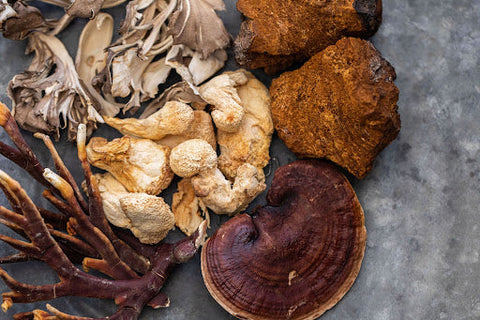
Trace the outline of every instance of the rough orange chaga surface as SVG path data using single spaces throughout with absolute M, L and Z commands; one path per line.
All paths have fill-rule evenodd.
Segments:
M 354 38 L 344 38 L 313 57 L 298 70 L 284 73 L 278 78 L 273 80 L 270 90 L 272 98 L 272 113 L 275 127 L 279 136 L 294 153 L 301 157 L 326 158 L 343 167 L 358 178 L 362 178 L 371 170 L 375 157 L 397 136 L 400 129 L 400 117 L 397 111 L 398 89 L 393 82 L 396 77 L 394 69 L 380 54 L 370 42 Z
M 242 24 L 234 45 L 236 62 L 241 66 L 248 68 L 264 68 L 270 74 L 284 69 L 296 61 L 304 61 L 318 52 L 333 44 L 343 36 L 368 37 L 376 32 L 381 22 L 382 12 L 382 5 L 381 0 L 238 0 L 237 5 L 238 10 L 243 14 L 245 19 Z

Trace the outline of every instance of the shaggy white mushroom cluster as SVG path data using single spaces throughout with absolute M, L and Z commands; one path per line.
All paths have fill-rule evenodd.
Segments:
M 209 220 L 207 208 L 218 214 L 234 214 L 246 208 L 251 201 L 266 188 L 263 168 L 269 162 L 269 149 L 273 127 L 270 109 L 270 98 L 267 88 L 250 73 L 244 70 L 225 72 L 193 90 L 198 93 L 197 99 L 190 99 L 190 103 L 178 101 L 181 94 L 169 95 L 170 100 L 160 100 L 157 111 L 142 119 L 129 118 L 123 119 L 105 117 L 105 122 L 126 136 L 109 142 L 103 138 L 92 138 L 87 146 L 88 161 L 92 164 L 110 173 L 98 176 L 106 216 L 112 224 L 130 229 L 142 241 L 155 241 L 166 234 L 165 230 L 173 227 L 173 222 L 189 236 L 203 220 Z M 149 206 L 168 206 L 160 197 L 156 197 L 160 203 L 137 200 L 137 207 L 127 205 L 135 199 L 160 194 L 171 182 L 174 173 L 182 178 L 173 197 L 172 209 L 153 210 Z M 142 215 L 131 214 L 138 211 L 139 203 L 146 213 Z M 220 156 L 217 156 L 217 140 L 220 146 Z M 151 212 L 157 212 L 157 219 L 152 219 Z

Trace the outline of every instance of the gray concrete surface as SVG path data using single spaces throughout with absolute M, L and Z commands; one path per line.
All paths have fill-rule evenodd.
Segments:
M 359 277 L 352 288 L 336 307 L 324 314 L 323 319 L 401 320 L 480 319 L 480 264 L 479 260 L 480 240 L 479 190 L 480 178 L 480 0 L 406 1 L 384 0 L 384 21 L 379 31 L 371 40 L 396 69 L 398 77 L 396 83 L 400 90 L 399 110 L 403 127 L 398 138 L 378 157 L 372 172 L 363 181 L 351 180 L 364 209 L 368 236 L 365 258 Z M 169 280 L 164 290 L 170 297 L 172 306 L 163 310 L 146 309 L 140 319 L 232 319 L 208 294 L 202 282 L 198 256 L 188 263 L 179 266 Z M 0 99 L 10 105 L 4 90 L 13 75 L 23 70 L 31 58 L 22 56 L 26 44 L 1 38 L 0 43 Z M 114 310 L 114 303 L 91 299 L 63 298 L 50 303 L 64 311 L 85 316 L 106 316 Z M 55 277 L 43 264 L 33 263 L 9 265 L 4 268 L 20 280 L 37 284 L 55 281 Z M 22 181 L 28 192 L 38 200 L 41 189 L 12 165 L 1 159 L 0 167 Z M 235 36 L 241 19 L 234 6 L 235 1 L 227 1 L 227 12 L 221 13 L 228 28 Z M 79 31 L 85 22 L 78 20 L 60 36 L 74 55 Z M 276 137 L 270 151 L 281 165 L 294 160 L 293 156 Z M 78 168 L 74 146 L 62 141 L 58 147 L 70 168 Z M 1 319 L 9 319 L 14 313 L 44 307 L 44 302 L 30 305 L 16 305 L 6 314 L 0 314 Z M 51 166 L 44 147 L 32 138 L 28 137 L 43 162 Z M 116 133 L 103 128 L 96 134 L 114 137 Z M 258 76 L 268 84 L 270 78 L 257 71 Z M 120 18 L 123 9 L 108 10 Z M 2 254 L 11 252 L 2 244 L 0 250 Z M 214 216 L 213 223 L 217 227 L 222 220 Z M 182 237 L 176 232 L 170 235 L 171 240 Z M 230 59 L 227 69 L 236 68 Z M 76 179 L 81 180 L 80 172 L 75 170 Z M 262 195 L 253 205 L 262 204 Z M 51 9 L 52 15 L 58 15 L 60 11 Z M 2 132 L 0 138 L 4 142 L 7 136 Z M 7 288 L 0 283 L 0 292 Z

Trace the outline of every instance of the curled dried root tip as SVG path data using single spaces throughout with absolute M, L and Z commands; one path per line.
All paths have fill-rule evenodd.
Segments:
M 3 303 L 1 304 L 1 308 L 3 312 L 7 312 L 13 304 L 13 303 L 12 299 L 8 297 L 4 297 L 3 299 Z
M 10 111 L 6 105 L 0 102 L 0 126 L 5 126 L 7 122 L 12 116 Z

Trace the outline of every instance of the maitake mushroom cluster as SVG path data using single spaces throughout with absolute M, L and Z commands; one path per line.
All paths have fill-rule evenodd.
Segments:
M 125 17 L 120 28 L 120 37 L 112 43 L 113 27 L 113 17 L 98 10 L 120 4 L 125 0 L 76 1 L 50 0 L 44 1 L 66 7 L 66 15 L 58 20 L 45 19 L 39 10 L 21 1 L 10 3 L 3 0 L 0 6 L 0 30 L 5 37 L 18 40 L 28 39 L 27 53 L 33 52 L 35 57 L 26 71 L 14 77 L 8 86 L 8 93 L 13 102 L 13 115 L 22 128 L 34 132 L 41 132 L 58 137 L 61 128 L 68 127 L 68 138 L 73 141 L 76 137 L 76 130 L 80 123 L 86 124 L 89 137 L 99 123 L 103 123 L 102 116 L 114 117 L 120 110 L 136 112 L 142 103 L 154 99 L 158 93 L 158 85 L 165 83 L 173 68 L 192 87 L 200 85 L 223 67 L 227 57 L 225 50 L 232 40 L 222 21 L 214 12 L 225 8 L 223 0 L 133 0 L 127 4 Z M 75 63 L 60 40 L 54 36 L 69 24 L 73 17 L 87 17 L 92 19 L 85 27 L 80 37 Z M 130 100 L 124 104 L 117 103 L 116 98 L 126 98 Z

